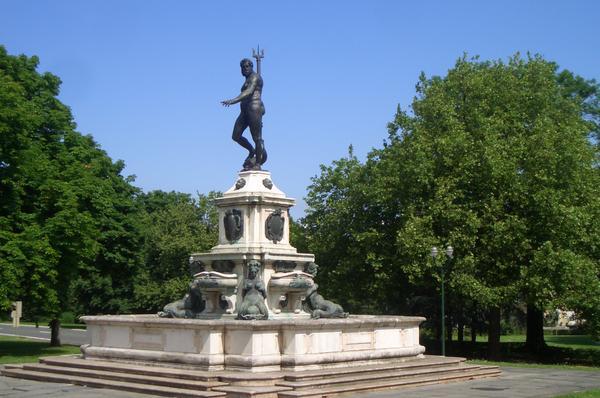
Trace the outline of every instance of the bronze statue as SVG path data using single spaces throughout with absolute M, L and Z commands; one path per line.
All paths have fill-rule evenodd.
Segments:
M 243 299 L 238 312 L 238 319 L 247 320 L 264 319 L 268 319 L 268 310 L 264 302 L 266 295 L 266 290 L 263 281 L 258 278 L 258 274 L 261 266 L 260 262 L 253 260 L 248 263 L 248 276 L 244 283 L 242 294 Z
M 261 53 L 259 48 L 257 53 L 253 51 L 253 55 L 257 61 L 257 72 L 253 72 L 253 62 L 249 59 L 245 58 L 241 60 L 240 65 L 242 74 L 246 79 L 241 89 L 241 93 L 236 97 L 231 99 L 220 102 L 227 107 L 233 104 L 240 103 L 240 113 L 234 125 L 232 139 L 250 152 L 242 165 L 244 170 L 260 170 L 262 165 L 267 161 L 267 154 L 262 137 L 262 117 L 265 113 L 265 108 L 261 99 L 261 95 L 263 86 L 263 81 L 260 75 L 260 61 L 264 56 L 264 51 Z M 249 127 L 254 143 L 254 147 L 243 135 L 244 130 Z
M 188 293 L 181 299 L 168 304 L 157 314 L 159 317 L 172 318 L 195 318 L 205 309 L 205 302 L 200 291 L 197 278 L 189 284 Z
M 340 305 L 329 300 L 324 299 L 317 291 L 319 285 L 315 283 L 307 291 L 305 305 L 307 312 L 311 313 L 311 318 L 315 319 L 324 318 L 347 318 L 349 314 L 343 310 L 343 309 Z M 318 265 L 312 262 L 305 265 L 305 272 L 310 274 L 314 277 L 316 277 L 318 270 Z

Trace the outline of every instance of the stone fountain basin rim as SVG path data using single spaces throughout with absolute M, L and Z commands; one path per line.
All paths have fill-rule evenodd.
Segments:
M 109 324 L 113 326 L 119 324 L 126 326 L 163 327 L 167 326 L 175 328 L 212 328 L 225 327 L 232 330 L 237 328 L 259 330 L 263 329 L 270 330 L 278 328 L 336 329 L 341 327 L 345 328 L 402 327 L 417 326 L 425 321 L 425 317 L 410 316 L 351 315 L 347 318 L 329 319 L 283 319 L 253 320 L 249 321 L 230 319 L 195 319 L 161 318 L 153 314 L 136 314 L 134 315 L 111 315 L 83 316 L 79 318 L 88 325 L 98 325 Z

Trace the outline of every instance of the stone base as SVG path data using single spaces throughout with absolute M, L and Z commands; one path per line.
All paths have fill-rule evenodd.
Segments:
M 320 369 L 362 364 L 366 365 L 393 360 L 401 361 L 422 356 L 425 350 L 419 343 L 419 324 L 425 319 L 421 317 L 387 316 L 351 316 L 345 319 L 276 319 L 264 321 L 243 321 L 227 319 L 211 320 L 158 318 L 154 315 L 124 315 L 120 316 L 83 316 L 91 340 L 90 344 L 81 346 L 85 359 L 100 359 L 116 361 L 174 365 L 202 370 L 231 370 L 251 372 L 264 372 L 284 370 L 297 371 Z

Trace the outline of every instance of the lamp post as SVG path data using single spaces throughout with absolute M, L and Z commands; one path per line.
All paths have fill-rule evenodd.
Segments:
M 448 263 L 450 262 L 453 256 L 453 247 L 449 245 L 445 251 L 446 257 L 445 264 L 442 265 L 440 274 L 441 276 L 441 352 L 442 356 L 445 356 L 445 294 L 444 290 L 445 286 L 445 274 Z M 434 246 L 431 250 L 431 254 L 434 264 L 435 265 L 438 254 L 438 249 Z

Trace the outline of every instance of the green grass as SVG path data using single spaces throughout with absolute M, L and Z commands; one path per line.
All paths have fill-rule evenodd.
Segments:
M 600 389 L 595 389 L 593 390 L 585 391 L 581 392 L 577 392 L 564 395 L 557 396 L 556 398 L 600 398 Z
M 600 343 L 585 335 L 545 335 L 547 347 L 540 352 L 536 353 L 529 351 L 525 345 L 525 335 L 507 335 L 501 337 L 500 351 L 497 360 L 520 364 L 530 364 L 563 365 L 593 367 L 600 367 Z M 446 344 L 446 354 L 450 356 L 458 356 L 473 359 L 487 359 L 488 355 L 487 336 L 478 336 L 478 341 L 474 344 L 469 341 L 459 342 L 455 341 Z M 426 346 L 427 352 L 432 355 L 438 355 L 440 351 L 439 341 L 433 340 L 426 334 L 421 336 L 421 343 Z
M 545 336 L 545 340 L 548 345 L 553 346 L 566 348 L 579 349 L 595 349 L 600 350 L 600 342 L 595 341 L 588 336 L 584 335 L 557 335 L 555 336 Z
M 520 362 L 514 361 L 515 362 L 501 361 L 492 361 L 476 359 L 468 360 L 467 363 L 482 365 L 503 366 L 509 367 L 528 368 L 549 368 L 563 370 L 590 371 L 588 372 L 600 372 L 600 367 L 586 366 L 577 365 L 557 364 L 545 364 L 524 362 Z
M 582 349 L 593 349 L 600 350 L 600 342 L 593 340 L 589 335 L 545 335 L 544 337 L 547 345 L 561 348 Z M 501 343 L 524 343 L 526 339 L 526 335 L 506 335 L 501 337 Z M 477 336 L 477 342 L 487 342 L 487 335 Z
M 40 357 L 70 354 L 76 354 L 80 353 L 79 346 L 64 345 L 60 347 L 50 347 L 48 342 L 42 341 L 38 341 L 16 337 L 0 336 L 0 364 L 7 364 L 24 363 L 37 362 Z
M 61 323 L 61 328 L 70 329 L 86 329 L 86 325 L 85 324 L 77 323 Z M 28 321 L 24 322 L 20 322 L 20 325 L 35 326 L 35 322 L 31 322 Z M 48 326 L 48 322 L 39 322 L 39 326 L 44 326 L 44 327 Z M 12 320 L 10 321 L 4 321 L 1 323 L 8 323 L 12 324 Z

